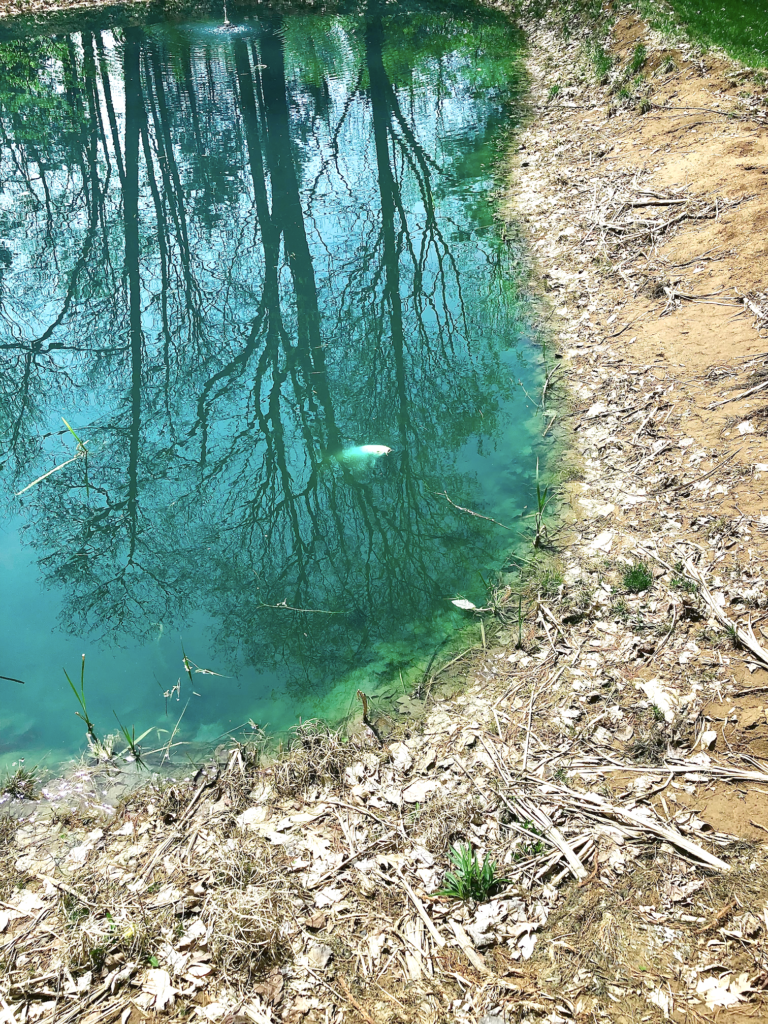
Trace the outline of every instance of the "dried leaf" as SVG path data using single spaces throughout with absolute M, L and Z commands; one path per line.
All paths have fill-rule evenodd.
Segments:
M 731 982 L 731 977 L 728 973 L 722 979 L 712 978 L 706 978 L 699 981 L 696 990 L 697 995 L 703 1000 L 710 1009 L 735 1005 L 746 1000 L 746 994 L 751 990 L 747 973 L 743 973 Z
M 172 986 L 169 973 L 162 969 L 147 969 L 143 991 L 151 997 L 150 1007 L 158 1011 L 174 1006 L 175 997 L 179 990 Z

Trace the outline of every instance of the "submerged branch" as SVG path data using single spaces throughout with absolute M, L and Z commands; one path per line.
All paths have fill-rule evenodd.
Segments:
M 485 516 L 470 509 L 456 504 L 449 497 L 445 491 L 441 492 L 433 492 L 438 495 L 445 497 L 449 504 L 459 511 L 464 512 L 474 517 L 482 519 L 493 523 L 506 530 L 512 531 L 512 528 L 505 525 L 490 517 Z

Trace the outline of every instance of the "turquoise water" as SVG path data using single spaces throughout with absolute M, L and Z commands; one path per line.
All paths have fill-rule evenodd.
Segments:
M 531 401 L 540 373 L 515 275 L 493 221 L 489 193 L 500 132 L 513 122 L 520 88 L 519 39 L 504 17 L 474 8 L 371 3 L 330 14 L 247 6 L 186 21 L 130 20 L 116 12 L 92 16 L 81 29 L 0 39 L 0 573 L 0 674 L 23 681 L 0 680 L 0 760 L 58 760 L 84 749 L 85 735 L 63 668 L 77 681 L 84 651 L 87 709 L 100 735 L 116 731 L 115 715 L 156 747 L 175 734 L 177 758 L 254 723 L 277 731 L 315 714 L 338 720 L 360 687 L 370 694 L 414 677 L 441 641 L 465 621 L 450 599 L 484 597 L 484 583 L 516 542 L 532 495 L 539 444 Z M 366 443 L 390 447 L 390 454 L 339 459 L 340 452 Z M 452 502 L 510 526 L 509 530 L 456 509 Z

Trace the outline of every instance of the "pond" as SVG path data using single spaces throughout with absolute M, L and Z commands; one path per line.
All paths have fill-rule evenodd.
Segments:
M 505 17 L 476 7 L 372 2 L 327 13 L 257 4 L 186 18 L 108 11 L 41 32 L 40 27 L 0 37 L 0 513 L 1 517 L 0 758 L 57 761 L 85 748 L 85 729 L 63 669 L 78 687 L 83 652 L 87 708 L 99 736 L 117 732 L 117 719 L 155 748 L 173 739 L 176 759 L 254 725 L 278 732 L 307 717 L 342 720 L 360 689 L 369 694 L 405 693 L 443 641 L 467 621 L 452 598 L 483 599 L 487 581 L 520 540 L 542 450 L 534 397 L 541 373 L 518 268 L 494 221 L 491 197 L 497 156 L 521 98 L 520 39 Z

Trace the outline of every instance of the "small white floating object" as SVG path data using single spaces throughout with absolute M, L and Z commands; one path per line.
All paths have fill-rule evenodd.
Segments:
M 370 444 L 358 446 L 358 449 L 361 454 L 377 456 L 386 455 L 391 453 L 392 449 L 384 445 Z
M 379 457 L 391 453 L 392 449 L 384 445 L 374 444 L 365 444 L 347 448 L 341 452 L 340 458 L 345 459 L 351 459 L 369 457 Z
M 460 599 L 455 599 L 451 601 L 453 605 L 462 610 L 474 610 L 478 607 L 474 603 L 466 599 L 462 598 Z

